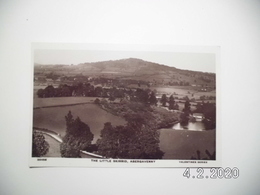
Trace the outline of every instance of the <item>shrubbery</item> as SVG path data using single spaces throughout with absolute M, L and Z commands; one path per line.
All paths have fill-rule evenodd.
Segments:
M 36 132 L 34 130 L 33 134 L 33 138 L 32 142 L 33 140 L 32 149 L 32 157 L 40 157 L 46 155 L 49 150 L 49 145 L 47 141 L 45 141 L 45 138 L 42 133 Z
M 113 127 L 110 123 L 106 123 L 101 133 L 101 138 L 97 142 L 98 149 L 98 153 L 108 158 L 113 158 L 136 159 L 161 159 L 164 153 L 160 150 L 159 145 L 159 133 L 155 130 L 150 128 L 143 123 L 146 120 L 144 120 L 138 116 L 140 120 L 136 121 L 135 119 L 131 122 L 130 120 L 126 126 L 119 126 Z

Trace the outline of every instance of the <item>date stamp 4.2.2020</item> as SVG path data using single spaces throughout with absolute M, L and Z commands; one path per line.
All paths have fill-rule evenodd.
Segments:
M 228 167 L 224 168 L 220 167 L 207 168 L 203 168 L 199 167 L 200 168 L 186 168 L 183 174 L 183 177 L 195 179 L 237 179 L 239 176 L 239 169 L 236 167 L 232 168 Z

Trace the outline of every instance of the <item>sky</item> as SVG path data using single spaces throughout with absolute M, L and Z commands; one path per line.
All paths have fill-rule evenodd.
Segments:
M 174 52 L 165 52 L 143 51 L 109 51 L 77 50 L 43 50 L 35 49 L 34 52 L 34 63 L 43 64 L 55 64 L 76 65 L 80 63 L 91 62 L 105 61 L 112 60 L 116 60 L 130 58 L 138 58 L 147 61 L 174 67 L 181 69 L 197 71 L 216 73 L 216 57 L 214 53 L 196 53 Z

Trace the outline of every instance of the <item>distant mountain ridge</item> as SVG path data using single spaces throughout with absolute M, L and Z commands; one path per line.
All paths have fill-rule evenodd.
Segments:
M 215 81 L 215 73 L 207 73 L 196 71 L 177 69 L 177 68 L 164 65 L 152 62 L 145 61 L 141 59 L 133 58 L 129 58 L 125 59 L 113 60 L 107 61 L 93 62 L 81 63 L 77 65 L 49 65 L 47 66 L 43 65 L 35 64 L 35 74 L 42 74 L 51 73 L 59 75 L 68 76 L 78 75 L 79 74 L 91 76 L 98 76 L 113 77 L 113 76 L 117 77 L 133 79 L 144 80 L 148 81 L 159 80 L 167 82 L 183 82 L 196 83 L 200 80 L 202 81 L 197 83 L 204 83 L 206 81 L 213 84 Z
M 83 69 L 87 69 L 91 68 L 95 70 L 100 70 L 101 72 L 106 71 L 116 71 L 120 73 L 133 73 L 137 74 L 139 73 L 143 73 L 147 71 L 151 72 L 152 71 L 159 71 L 164 70 L 164 71 L 168 70 L 169 71 L 177 68 L 162 65 L 157 63 L 150 62 L 135 58 L 127 58 L 129 59 L 125 59 L 106 61 L 96 62 L 86 63 L 82 63 L 78 65 L 77 66 Z

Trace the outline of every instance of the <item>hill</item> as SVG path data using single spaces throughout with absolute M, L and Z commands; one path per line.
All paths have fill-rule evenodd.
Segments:
M 76 65 L 45 65 L 35 64 L 35 68 L 34 73 L 40 75 L 53 74 L 61 76 L 71 76 L 82 75 L 94 77 L 99 76 L 110 78 L 117 78 L 124 79 L 139 80 L 156 83 L 157 84 L 165 84 L 174 85 L 175 82 L 192 85 L 200 85 L 215 86 L 215 73 L 207 73 L 195 71 L 178 69 L 174 67 L 170 67 L 165 65 L 134 58 L 129 58 L 127 59 L 114 60 L 97 62 L 83 63 Z

